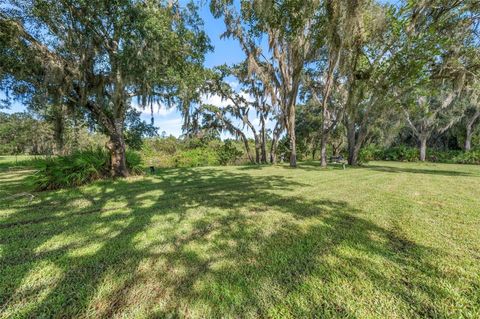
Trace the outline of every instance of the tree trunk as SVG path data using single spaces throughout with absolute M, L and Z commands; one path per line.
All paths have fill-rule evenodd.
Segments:
M 272 138 L 272 142 L 270 150 L 270 163 L 272 164 L 276 164 L 277 160 L 276 155 L 277 151 L 278 141 L 279 138 L 275 132 L 274 133 Z
M 290 150 L 291 154 L 290 155 L 290 167 L 296 167 L 297 165 L 296 143 L 296 138 L 294 129 L 290 128 L 289 132 Z
M 327 165 L 327 151 L 328 135 L 331 123 L 330 122 L 330 112 L 328 108 L 328 101 L 329 99 L 333 81 L 333 76 L 335 69 L 336 69 L 340 59 L 340 47 L 334 49 L 332 46 L 329 51 L 328 58 L 328 68 L 326 76 L 326 84 L 323 92 L 322 107 L 323 118 L 322 119 L 322 125 L 321 148 L 321 167 L 326 169 Z
M 65 126 L 63 114 L 63 111 L 61 107 L 56 107 L 54 117 L 54 137 L 56 145 L 56 153 L 60 155 L 65 155 L 64 148 L 64 136 Z
M 72 149 L 69 151 L 73 151 L 78 150 L 79 146 L 79 137 L 80 135 L 78 121 L 77 114 L 78 113 L 74 112 L 73 117 L 73 135 L 74 137 L 72 143 Z
M 248 157 L 251 163 L 254 163 L 254 159 L 251 154 L 249 145 L 248 140 L 245 135 L 242 135 L 242 141 L 243 139 L 245 149 Z
M 352 166 L 354 166 L 358 165 L 359 155 L 361 148 L 362 144 L 362 140 L 357 139 L 354 129 L 352 134 L 349 129 L 348 140 L 348 164 Z
M 277 122 L 274 129 L 272 133 L 272 140 L 270 150 L 270 163 L 274 165 L 277 161 L 277 157 L 276 157 L 279 139 L 282 131 L 280 122 L 278 120 Z
M 347 129 L 348 151 L 348 161 L 349 165 L 355 166 L 359 164 L 359 157 L 360 151 L 366 139 L 368 130 L 367 132 L 366 122 L 363 121 L 359 124 L 352 120 L 347 121 Z
M 292 110 L 290 110 L 288 120 L 288 125 L 287 129 L 288 129 L 290 152 L 290 167 L 296 167 L 297 165 L 296 141 L 295 126 L 295 111 L 294 106 L 291 106 Z
M 464 148 L 467 152 L 471 150 L 471 142 L 473 134 L 472 129 L 473 128 L 469 125 L 467 125 L 466 130 L 466 136 Z
M 358 155 L 355 155 L 355 144 L 356 140 L 355 136 L 356 134 L 355 129 L 355 125 L 353 121 L 349 121 L 347 124 L 347 131 L 348 151 L 348 164 L 353 166 L 357 165 L 358 159 Z
M 123 132 L 121 133 L 116 132 L 110 135 L 110 139 L 107 143 L 106 147 L 110 152 L 110 171 L 112 177 L 127 177 L 129 174 L 126 164 L 125 145 L 124 137 L 123 136 Z
M 261 147 L 260 142 L 258 136 L 255 135 L 255 162 L 256 164 L 260 164 L 260 153 Z
M 327 147 L 328 135 L 326 131 L 327 130 L 323 130 L 321 138 L 321 166 L 322 168 L 326 168 L 327 166 Z
M 358 140 L 355 146 L 352 158 L 352 162 L 354 166 L 359 165 L 359 157 L 360 151 L 362 147 L 363 143 L 359 141 Z
M 262 141 L 261 156 L 261 162 L 262 164 L 266 164 L 267 162 L 267 156 L 266 145 L 266 141 Z
M 333 156 L 337 157 L 340 156 L 340 151 L 342 144 L 342 142 L 341 142 L 338 144 L 332 143 L 331 146 L 332 146 Z
M 262 114 L 261 119 L 261 159 L 261 163 L 266 164 L 267 162 L 267 156 L 266 145 L 267 139 L 266 135 L 265 120 Z
M 425 136 L 421 136 L 420 139 L 420 159 L 421 161 L 425 161 L 426 159 L 427 141 L 427 137 Z
M 471 142 L 473 134 L 473 127 L 475 123 L 480 117 L 480 109 L 477 109 L 475 113 L 472 118 L 469 119 L 466 126 L 466 134 L 465 147 L 465 151 L 470 151 L 471 149 Z
M 272 145 L 270 151 L 270 163 L 272 164 L 276 164 L 276 148 L 272 142 Z

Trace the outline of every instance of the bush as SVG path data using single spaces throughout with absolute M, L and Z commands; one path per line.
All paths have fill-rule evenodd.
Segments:
M 383 160 L 392 161 L 399 161 L 414 162 L 419 160 L 419 151 L 417 148 L 413 148 L 404 146 L 397 146 L 399 147 L 394 147 L 385 149 L 381 152 L 380 153 Z
M 457 150 L 442 151 L 432 150 L 427 150 L 427 158 L 429 161 L 443 163 L 447 163 L 470 164 L 480 164 L 480 149 L 475 149 L 468 152 Z
M 175 167 L 186 167 L 209 166 L 214 166 L 219 164 L 218 156 L 215 150 L 208 148 L 197 148 L 183 151 L 176 154 L 173 160 Z
M 237 149 L 237 147 L 229 140 L 227 140 L 218 150 L 217 152 L 218 158 L 220 165 L 224 165 L 235 164 L 238 158 L 242 156 L 243 152 Z
M 53 157 L 46 159 L 39 164 L 39 170 L 32 178 L 31 182 L 36 190 L 50 190 L 83 185 L 99 179 L 104 178 L 109 176 L 109 154 L 102 148 L 91 149 L 79 151 L 67 156 L 63 156 Z M 141 157 L 137 154 L 131 151 L 127 151 L 126 156 L 127 166 L 132 174 L 138 174 L 142 172 L 141 165 Z
M 382 150 L 378 148 L 374 145 L 369 145 L 363 148 L 362 148 L 359 154 L 359 163 L 365 163 L 370 161 L 377 160 L 381 157 L 382 157 Z
M 126 163 L 130 173 L 134 175 L 139 175 L 143 173 L 144 169 L 144 163 L 141 155 L 137 152 L 129 150 L 127 150 L 126 155 Z
M 146 139 L 142 147 L 141 154 L 147 165 L 157 167 L 190 167 L 203 166 L 226 165 L 242 164 L 250 162 L 244 150 L 243 143 L 240 141 L 229 140 L 223 141 L 219 139 L 198 138 L 178 139 L 174 137 L 158 138 Z
M 362 149 L 360 156 L 361 162 L 366 162 L 374 160 L 397 161 L 415 162 L 419 160 L 419 149 L 405 146 L 401 146 L 382 149 L 378 148 L 373 145 L 369 145 Z M 427 149 L 427 160 L 431 162 L 446 163 L 469 164 L 480 164 L 480 149 L 475 149 L 469 152 L 466 152 L 458 150 L 453 150 L 443 151 L 432 149 Z

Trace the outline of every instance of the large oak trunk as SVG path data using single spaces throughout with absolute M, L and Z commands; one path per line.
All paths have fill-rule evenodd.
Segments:
M 354 148 L 350 150 L 350 147 L 349 149 L 348 164 L 352 166 L 354 166 L 358 165 L 359 154 L 360 152 L 360 148 L 355 146 L 356 147 L 352 147 Z
M 351 121 L 347 123 L 347 130 L 348 150 L 348 164 L 354 166 L 358 164 L 358 155 L 355 151 L 356 147 L 356 140 L 355 125 L 353 121 Z
M 122 134 L 115 133 L 110 136 L 110 140 L 107 142 L 106 146 L 110 153 L 110 172 L 112 177 L 127 177 L 129 174 L 126 163 L 126 153 L 125 142 Z
M 360 152 L 363 145 L 365 141 L 366 135 L 366 130 L 365 126 L 360 126 L 357 131 L 357 124 L 353 121 L 347 121 L 347 129 L 348 151 L 348 164 L 352 166 L 359 165 Z

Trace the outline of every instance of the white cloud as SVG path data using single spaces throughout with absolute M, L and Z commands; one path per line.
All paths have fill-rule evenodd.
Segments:
M 154 115 L 159 115 L 157 116 L 163 117 L 167 116 L 175 112 L 175 108 L 173 107 L 168 108 L 167 106 L 161 103 L 157 102 L 153 103 L 153 111 Z M 148 106 L 144 108 L 137 103 L 135 100 L 132 104 L 132 105 L 136 110 L 141 111 L 143 115 L 144 114 L 151 115 L 151 108 L 152 107 Z
M 241 96 L 248 102 L 254 102 L 254 98 L 251 94 L 244 92 L 240 92 L 240 96 Z
M 217 107 L 221 107 L 225 106 L 226 102 L 226 101 L 223 100 L 222 97 L 216 94 L 210 94 L 206 95 L 202 95 L 201 100 L 202 104 L 207 104 L 212 105 Z

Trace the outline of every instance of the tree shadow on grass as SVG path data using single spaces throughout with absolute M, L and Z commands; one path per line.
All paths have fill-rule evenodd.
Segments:
M 276 167 L 280 167 L 284 169 L 291 170 L 315 171 L 317 172 L 323 169 L 318 161 L 303 161 L 297 163 L 297 167 L 293 168 L 286 163 L 277 164 L 273 165 L 268 164 L 260 165 L 249 165 L 243 166 L 236 168 L 240 171 L 252 171 L 261 170 L 267 168 Z M 343 170 L 343 165 L 340 163 L 328 163 L 328 169 Z M 351 168 L 347 164 L 344 169 Z
M 446 170 L 442 168 L 434 167 L 430 169 L 413 168 L 401 167 L 390 166 L 374 165 L 368 165 L 364 168 L 371 170 L 382 172 L 391 173 L 405 173 L 420 174 L 424 174 L 444 176 L 476 176 L 470 173 L 462 171 Z
M 3 279 L 0 288 L 0 315 L 72 317 L 165 316 L 197 317 L 336 316 L 356 316 L 356 310 L 340 295 L 343 282 L 354 282 L 362 288 L 360 281 L 374 286 L 375 292 L 397 298 L 396 308 L 409 307 L 408 312 L 420 316 L 447 316 L 435 301 L 448 295 L 438 280 L 447 276 L 435 266 L 434 259 L 441 253 L 405 239 L 399 230 L 385 229 L 362 218 L 363 213 L 342 201 L 312 200 L 287 195 L 293 190 L 304 185 L 281 176 L 255 176 L 212 169 L 186 169 L 182 170 L 162 170 L 162 176 L 110 183 L 99 183 L 99 191 L 87 197 L 70 192 L 45 194 L 44 200 L 51 208 L 42 208 L 43 216 L 38 216 L 34 207 L 16 206 L 15 212 L 2 221 L 0 272 Z M 50 268 L 37 283 L 31 281 L 42 268 Z M 69 209 L 68 201 L 83 200 L 84 206 Z M 357 301 L 375 302 L 365 295 Z M 345 292 L 356 288 L 353 284 L 343 287 Z

